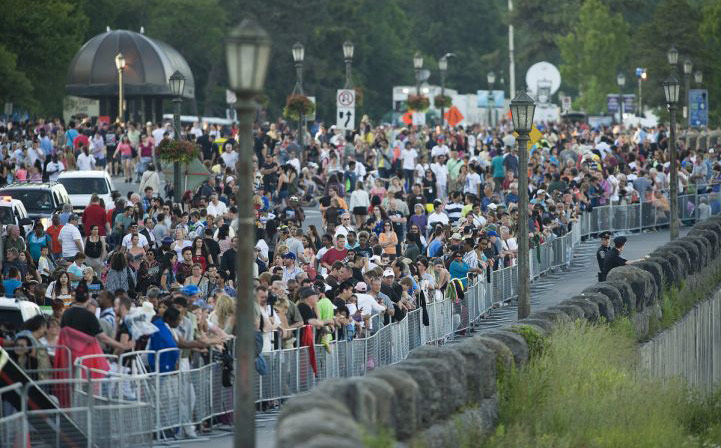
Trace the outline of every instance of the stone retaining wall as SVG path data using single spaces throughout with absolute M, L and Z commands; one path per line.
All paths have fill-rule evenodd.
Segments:
M 278 448 L 302 447 L 325 448 L 363 447 L 363 438 L 382 432 L 395 441 L 412 446 L 436 447 L 459 446 L 461 434 L 476 438 L 493 429 L 497 420 L 497 376 L 513 366 L 522 367 L 529 359 L 529 343 L 517 332 L 520 325 L 527 325 L 545 335 L 559 322 L 579 319 L 612 321 L 622 316 L 630 316 L 640 338 L 647 337 L 652 326 L 661 316 L 659 293 L 668 287 L 684 284 L 691 288 L 710 269 L 718 269 L 721 258 L 721 218 L 712 218 L 694 226 L 688 235 L 655 250 L 648 260 L 631 266 L 617 268 L 610 272 L 606 281 L 594 285 L 555 306 L 533 313 L 527 318 L 506 328 L 492 331 L 441 347 L 425 346 L 413 350 L 405 361 L 377 369 L 363 377 L 325 380 L 310 392 L 291 398 L 283 408 L 278 420 L 276 435 Z

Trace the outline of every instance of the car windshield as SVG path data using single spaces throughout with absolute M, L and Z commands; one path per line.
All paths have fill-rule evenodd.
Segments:
M 22 315 L 19 309 L 14 309 L 0 308 L 0 330 L 12 332 L 19 330 L 23 323 Z
M 56 210 L 54 210 L 52 198 L 50 192 L 46 190 L 34 189 L 8 189 L 6 190 L 2 190 L 1 194 L 10 196 L 14 199 L 20 200 L 25 206 L 28 213 L 36 213 L 51 214 Z
M 12 211 L 12 207 L 8 207 L 4 206 L 0 208 L 0 223 L 5 225 L 14 224 L 15 224 L 15 218 Z
M 88 194 L 96 193 L 100 195 L 109 193 L 106 180 L 102 178 L 62 178 L 58 180 L 65 188 L 68 194 L 72 195 L 77 194 Z

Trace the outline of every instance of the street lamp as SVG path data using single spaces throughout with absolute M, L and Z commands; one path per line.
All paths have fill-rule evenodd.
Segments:
M 489 127 L 493 126 L 493 112 L 495 112 L 495 106 L 494 102 L 495 100 L 493 92 L 493 88 L 495 81 L 496 77 L 495 73 L 492 71 L 487 74 L 487 81 L 489 86 L 488 105 L 488 113 Z
M 678 238 L 679 231 L 678 208 L 678 186 L 676 160 L 675 137 L 675 129 L 676 111 L 679 98 L 680 82 L 673 72 L 664 82 L 663 85 L 668 109 L 670 113 L 670 122 L 669 141 L 668 145 L 670 156 L 670 211 L 671 215 L 670 230 L 670 237 L 673 241 Z
M 688 111 L 690 106 L 689 102 L 690 98 L 689 96 L 690 82 L 690 78 L 692 74 L 693 70 L 693 64 L 690 59 L 686 59 L 683 64 L 684 80 L 684 88 L 685 100 L 683 106 L 683 117 L 684 119 L 688 118 Z
M 181 126 L 180 115 L 181 111 L 182 95 L 184 91 L 185 82 L 185 78 L 183 74 L 176 70 L 170 77 L 168 83 L 170 92 L 173 97 L 172 101 L 174 107 L 173 116 L 175 140 L 179 141 L 181 138 Z M 176 161 L 174 163 L 173 182 L 174 200 L 177 204 L 181 202 L 181 186 L 180 163 Z
M 524 90 L 520 90 L 511 102 L 510 106 L 514 128 L 518 134 L 519 166 L 519 184 L 518 188 L 519 200 L 519 215 L 517 240 L 518 244 L 518 318 L 522 319 L 528 317 L 530 313 L 529 243 L 528 208 L 529 203 L 528 192 L 528 150 L 529 134 L 532 129 L 535 110 L 535 102 Z
M 623 89 L 625 85 L 626 79 L 624 73 L 620 72 L 617 75 L 617 84 L 619 88 L 619 114 L 620 118 L 619 122 L 623 125 L 623 110 L 624 106 L 623 95 Z
M 678 51 L 674 45 L 673 44 L 669 50 L 668 50 L 667 54 L 667 58 L 669 65 L 676 66 L 678 62 L 679 55 Z
M 694 74 L 694 79 L 697 85 L 701 85 L 703 81 L 703 74 L 701 70 L 696 70 Z
M 304 51 L 304 47 L 300 42 L 296 42 L 292 47 L 292 56 L 295 64 L 296 72 L 296 84 L 294 88 L 293 93 L 303 94 L 303 73 Z M 299 116 L 298 125 L 298 143 L 302 150 L 304 143 L 304 114 L 301 112 Z
M 445 119 L 444 115 L 445 111 L 445 81 L 448 63 L 447 59 L 447 55 L 440 58 L 438 64 L 440 73 L 441 81 L 441 95 L 443 102 L 441 105 L 440 116 L 441 127 L 443 128 Z
M 415 71 L 416 89 L 416 95 L 420 95 L 420 72 L 423 67 L 423 58 L 420 52 L 418 51 L 414 54 L 413 63 Z
M 254 169 L 252 159 L 252 127 L 257 106 L 253 98 L 263 91 L 271 50 L 271 41 L 267 32 L 254 21 L 245 18 L 226 38 L 225 45 L 229 84 L 238 97 L 238 136 L 239 158 L 236 169 L 238 186 L 237 200 L 238 208 L 238 235 L 243 235 L 238 241 L 236 260 L 236 288 L 235 311 L 236 321 L 235 332 L 236 338 L 235 345 L 234 448 L 255 447 L 255 414 L 254 375 L 255 341 L 254 304 L 255 298 L 253 278 L 255 219 L 255 211 L 253 207 L 253 187 Z
M 354 53 L 354 46 L 352 42 L 347 39 L 343 44 L 343 51 L 345 63 L 346 72 L 345 89 L 351 89 L 352 87 L 351 69 L 352 61 Z
M 118 72 L 118 81 L 119 89 L 118 91 L 119 95 L 118 116 L 118 120 L 121 124 L 124 120 L 124 107 L 123 84 L 123 73 L 126 66 L 126 61 L 122 53 L 118 53 L 115 58 L 115 62 L 116 68 Z

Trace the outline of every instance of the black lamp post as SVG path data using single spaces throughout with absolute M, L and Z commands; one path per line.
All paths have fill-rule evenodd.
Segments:
M 443 128 L 445 120 L 444 118 L 445 108 L 445 81 L 448 63 L 447 57 L 443 55 L 439 60 L 438 64 L 440 73 L 441 83 L 441 96 L 443 100 L 440 110 L 440 119 L 441 127 Z
M 184 91 L 185 81 L 184 75 L 176 70 L 170 77 L 168 83 L 170 92 L 173 97 L 173 119 L 175 140 L 177 141 L 181 140 L 181 124 L 180 115 L 181 111 L 182 95 Z M 181 202 L 181 182 L 180 163 L 176 161 L 173 165 L 173 193 L 174 202 L 179 203 Z
M 519 201 L 519 215 L 517 240 L 518 246 L 518 319 L 527 318 L 530 313 L 529 239 L 528 212 L 529 207 L 528 186 L 528 143 L 530 139 L 529 134 L 532 129 L 535 110 L 535 102 L 523 89 L 512 100 L 510 106 L 514 128 L 518 134 L 519 166 L 519 183 L 518 187 Z
M 118 122 L 124 122 L 124 96 L 123 73 L 126 66 L 126 61 L 122 53 L 118 53 L 115 58 L 115 62 L 116 68 L 118 72 L 118 92 L 119 96 L 118 113 Z
M 423 66 L 423 58 L 420 52 L 417 51 L 414 56 L 413 61 L 414 68 L 415 72 L 416 90 L 416 95 L 420 95 L 420 73 Z
M 352 89 L 352 79 L 351 75 L 352 63 L 354 52 L 354 46 L 352 42 L 348 40 L 343 43 L 343 52 L 344 56 L 346 73 L 344 89 Z
M 495 100 L 493 90 L 496 77 L 495 73 L 492 71 L 487 74 L 487 80 L 489 88 L 488 103 L 488 119 L 489 127 L 493 127 L 493 121 L 495 109 Z
M 674 72 L 663 82 L 664 91 L 668 109 L 670 113 L 670 118 L 669 141 L 668 145 L 670 156 L 670 211 L 671 215 L 670 230 L 670 236 L 671 240 L 677 239 L 679 234 L 678 197 L 678 186 L 676 160 L 675 135 L 675 128 L 676 112 L 679 98 L 680 82 Z
M 292 47 L 292 56 L 295 64 L 296 72 L 296 84 L 294 88 L 293 93 L 303 94 L 303 73 L 304 51 L 304 47 L 300 42 L 296 42 Z M 305 118 L 303 113 L 299 114 L 298 129 L 298 143 L 302 150 L 304 146 L 304 120 Z
M 690 85 L 690 80 L 693 70 L 693 64 L 690 59 L 686 59 L 683 64 L 684 79 L 684 83 L 685 91 L 684 89 L 685 100 L 683 104 L 683 118 L 686 119 L 688 118 L 688 113 L 690 105 L 689 101 L 690 99 L 689 95 Z
M 230 32 L 225 42 L 226 58 L 230 88 L 237 94 L 238 121 L 239 132 L 238 136 L 239 158 L 236 169 L 238 185 L 237 201 L 238 207 L 238 235 L 243 235 L 239 240 L 236 257 L 236 290 L 235 309 L 236 323 L 235 330 L 234 439 L 234 448 L 251 448 L 255 446 L 255 408 L 254 379 L 255 333 L 254 304 L 255 298 L 253 278 L 254 249 L 255 213 L 252 200 L 253 196 L 252 128 L 257 106 L 253 98 L 262 92 L 270 59 L 271 41 L 267 32 L 254 21 L 246 19 Z
M 625 85 L 626 79 L 624 73 L 620 72 L 617 75 L 617 84 L 619 88 L 619 114 L 620 118 L 619 123 L 623 124 L 624 101 L 623 100 L 623 89 Z

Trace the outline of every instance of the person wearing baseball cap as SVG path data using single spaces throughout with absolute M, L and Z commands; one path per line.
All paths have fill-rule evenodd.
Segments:
M 619 236 L 613 239 L 613 243 L 614 247 L 610 249 L 604 258 L 604 268 L 600 280 L 605 281 L 609 272 L 616 267 L 622 266 L 639 262 L 647 258 L 647 256 L 634 260 L 627 260 L 621 256 L 628 238 L 623 236 Z
M 303 273 L 302 269 L 296 266 L 296 255 L 292 252 L 288 252 L 282 256 L 283 262 L 283 281 L 286 282 L 291 279 L 295 279 L 297 275 Z
M 318 292 L 313 287 L 306 287 L 301 289 L 299 293 L 300 300 L 298 304 L 298 309 L 305 325 L 311 325 L 316 328 L 321 328 L 327 325 L 332 325 L 334 320 L 327 321 L 323 321 L 319 319 L 315 311 L 315 308 L 319 298 Z
M 599 234 L 600 242 L 600 246 L 596 252 L 597 263 L 599 267 L 599 271 L 597 275 L 599 281 L 604 281 L 600 279 L 602 278 L 602 273 L 604 269 L 604 264 L 606 256 L 611 249 L 610 242 L 611 233 L 607 231 Z

